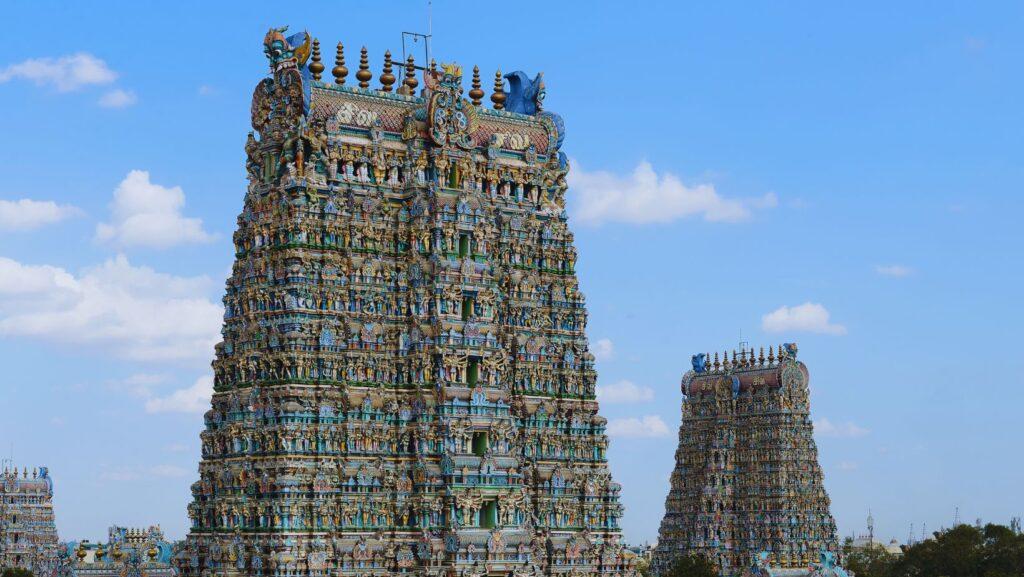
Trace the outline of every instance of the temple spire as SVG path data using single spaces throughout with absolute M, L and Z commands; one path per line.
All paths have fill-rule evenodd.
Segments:
M 398 90 L 399 93 L 411 96 L 415 96 L 418 83 L 415 72 L 414 56 L 409 55 L 406 62 L 405 69 L 405 77 L 402 85 Z
M 504 86 L 502 74 L 500 69 L 495 73 L 494 90 L 491 96 L 491 100 L 493 104 L 493 108 L 496 110 L 502 110 L 507 97 L 504 92 Z
M 359 82 L 359 87 L 363 89 L 368 89 L 370 85 L 369 82 L 372 78 L 372 74 L 369 69 L 368 56 L 367 48 L 364 45 L 361 49 L 360 58 L 359 69 L 356 74 L 356 77 Z
M 332 70 L 332 74 L 335 78 L 335 83 L 339 85 L 344 85 L 348 70 L 345 66 L 345 62 L 343 46 L 342 42 L 338 42 L 335 61 L 335 65 Z
M 471 89 L 468 94 L 470 96 L 472 104 L 476 106 L 480 106 L 484 95 L 485 94 L 481 87 L 481 83 L 479 71 L 479 67 L 474 65 L 473 72 Z
M 309 69 L 312 76 L 313 80 L 319 82 L 321 79 L 321 75 L 325 68 L 321 60 L 320 43 L 318 39 L 313 39 L 312 56 L 312 60 L 309 65 Z
M 392 86 L 396 80 L 392 67 L 392 57 L 389 49 L 385 53 L 385 58 L 383 72 L 379 79 L 382 85 L 381 91 L 385 92 L 392 92 Z

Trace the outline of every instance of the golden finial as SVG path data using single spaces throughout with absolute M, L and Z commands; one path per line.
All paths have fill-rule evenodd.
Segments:
M 325 68 L 321 61 L 320 44 L 319 39 L 313 39 L 312 54 L 312 60 L 309 66 L 309 71 L 311 72 L 313 80 L 319 82 L 321 79 L 321 75 Z
M 398 92 L 411 96 L 415 96 L 416 91 L 415 90 L 418 85 L 418 82 L 415 76 L 415 65 L 413 56 L 409 54 L 405 68 L 405 78 L 402 85 L 398 90 Z
M 468 94 L 471 99 L 472 104 L 476 106 L 480 106 L 484 95 L 485 94 L 481 87 L 481 84 L 478 65 L 473 68 L 472 87 Z
M 335 65 L 332 70 L 332 74 L 335 78 L 335 83 L 342 86 L 345 82 L 345 78 L 349 72 L 345 64 L 343 46 L 342 42 L 338 42 L 337 47 Z
M 747 364 L 746 351 L 744 347 L 740 352 L 740 366 L 746 366 Z
M 768 357 L 767 357 L 769 365 L 771 365 L 775 363 L 774 347 L 770 345 Z
M 385 54 L 385 59 L 383 72 L 379 79 L 382 85 L 381 91 L 385 92 L 391 92 L 392 86 L 396 80 L 396 78 L 392 70 L 392 59 L 390 51 L 388 49 Z
M 761 346 L 759 352 L 759 360 L 758 358 L 759 365 L 763 366 L 765 363 L 765 356 L 763 348 L 763 346 Z
M 430 70 L 431 76 L 432 76 L 436 75 L 437 71 L 437 66 L 436 61 L 437 60 L 432 58 L 430 64 Z
M 359 68 L 356 74 L 356 77 L 359 82 L 359 87 L 365 89 L 369 89 L 369 82 L 372 78 L 372 74 L 369 69 L 367 48 L 364 45 L 361 49 Z
M 494 106 L 492 107 L 496 110 L 502 110 L 507 97 L 504 93 L 503 88 L 503 79 L 501 71 L 499 69 L 495 74 L 494 91 L 491 96 L 491 100 Z

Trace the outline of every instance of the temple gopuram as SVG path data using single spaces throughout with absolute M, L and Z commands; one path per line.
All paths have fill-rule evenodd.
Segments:
M 63 549 L 59 543 L 53 509 L 53 483 L 46 467 L 41 467 L 30 472 L 24 467 L 20 473 L 16 467 L 4 469 L 0 477 L 0 568 L 19 568 L 27 570 L 38 576 L 48 577 L 65 574 L 67 565 Z
M 215 347 L 213 407 L 206 413 L 199 475 L 188 510 L 192 528 L 176 560 L 182 575 L 372 576 L 631 576 L 632 562 L 620 542 L 620 486 L 611 479 L 606 460 L 608 441 L 595 397 L 594 357 L 587 348 L 585 303 L 574 269 L 576 254 L 564 207 L 568 166 L 560 147 L 565 133 L 561 117 L 542 109 L 545 92 L 541 75 L 495 73 L 490 109 L 485 107 L 478 68 L 465 98 L 462 68 L 456 64 L 397 62 L 386 52 L 377 88 L 363 47 L 352 83 L 341 43 L 328 79 L 317 39 L 272 28 L 263 42 L 271 73 L 255 89 L 246 149 L 249 184 L 234 238 L 236 257 L 224 300 L 223 341 Z
M 770 347 L 766 358 L 763 347 L 757 354 L 751 349 L 721 355 L 697 354 L 682 381 L 682 415 L 676 459 L 652 565 L 655 574 L 665 575 L 681 555 L 701 554 L 713 561 L 722 576 L 761 576 L 846 575 L 835 563 L 839 552 L 834 521 L 830 513 L 809 412 L 808 370 L 797 358 L 796 344 L 785 344 L 776 351 Z
M 133 528 L 113 526 L 108 529 L 108 539 L 106 543 L 92 543 L 87 540 L 69 543 L 67 547 L 75 559 L 73 567 L 75 577 L 175 577 L 177 572 L 172 564 L 173 545 L 168 542 L 159 526 L 151 526 L 147 528 Z

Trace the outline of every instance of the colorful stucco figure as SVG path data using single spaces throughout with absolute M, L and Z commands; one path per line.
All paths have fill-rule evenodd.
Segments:
M 767 350 L 742 349 L 731 354 L 696 354 L 682 382 L 682 416 L 676 460 L 652 565 L 655 574 L 665 575 L 680 556 L 695 553 L 705 555 L 714 562 L 723 576 L 768 577 L 819 575 L 846 576 L 835 561 L 838 548 L 835 523 L 829 511 L 829 499 L 824 488 L 809 411 L 808 370 L 797 358 L 797 345 L 790 343 Z
M 608 442 L 596 400 L 594 361 L 585 334 L 587 308 L 575 273 L 576 253 L 565 215 L 567 162 L 559 149 L 565 132 L 560 116 L 538 110 L 542 92 L 530 91 L 534 109 L 502 110 L 507 97 L 500 73 L 495 75 L 494 109 L 484 108 L 479 70 L 474 70 L 466 100 L 461 65 L 394 63 L 386 54 L 379 88 L 372 88 L 367 51 L 362 49 L 352 83 L 341 43 L 328 79 L 317 39 L 268 32 L 265 45 L 271 73 L 255 89 L 251 110 L 253 131 L 244 142 L 249 184 L 234 237 L 236 258 L 224 299 L 223 341 L 216 346 L 214 393 L 202 435 L 202 459 L 189 508 L 191 531 L 174 560 L 183 575 L 353 575 L 630 577 L 633 559 L 620 544 L 620 486 L 612 479 L 606 461 Z

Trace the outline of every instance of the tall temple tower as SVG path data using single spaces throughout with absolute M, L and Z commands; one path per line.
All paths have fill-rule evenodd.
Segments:
M 714 561 L 723 576 L 760 575 L 845 574 L 834 564 L 839 547 L 818 460 L 809 411 L 808 370 L 797 358 L 796 344 L 779 346 L 778 358 L 771 347 L 766 358 L 763 347 L 757 355 L 753 349 L 713 356 L 702 354 L 693 357 L 693 368 L 682 379 L 682 416 L 676 460 L 652 565 L 656 573 L 663 575 L 682 554 L 703 554 Z
M 521 72 L 494 77 L 493 109 L 483 108 L 480 75 L 474 67 L 469 99 L 463 98 L 462 68 L 456 64 L 417 66 L 412 57 L 396 64 L 386 52 L 379 88 L 371 88 L 367 50 L 362 49 L 353 87 L 340 42 L 330 80 L 324 80 L 319 42 L 305 33 L 285 36 L 285 29 L 272 29 L 263 41 L 271 74 L 256 86 L 251 109 L 253 130 L 246 144 L 249 185 L 235 235 L 236 260 L 226 289 L 223 332 L 214 363 L 215 390 L 202 437 L 202 459 L 190 506 L 191 530 L 177 561 L 183 575 L 513 575 L 629 576 L 634 571 L 619 542 L 620 486 L 611 479 L 606 461 L 605 420 L 596 413 L 594 361 L 585 338 L 586 311 L 574 269 L 576 255 L 564 208 L 568 164 L 559 149 L 565 133 L 560 116 L 542 110 L 544 83 Z
M 46 467 L 41 467 L 30 472 L 25 467 L 20 474 L 16 468 L 11 469 L 5 468 L 0 477 L 0 568 L 22 568 L 31 571 L 36 575 L 49 577 L 56 574 L 60 563 L 62 549 L 59 545 L 52 504 L 53 484 Z

